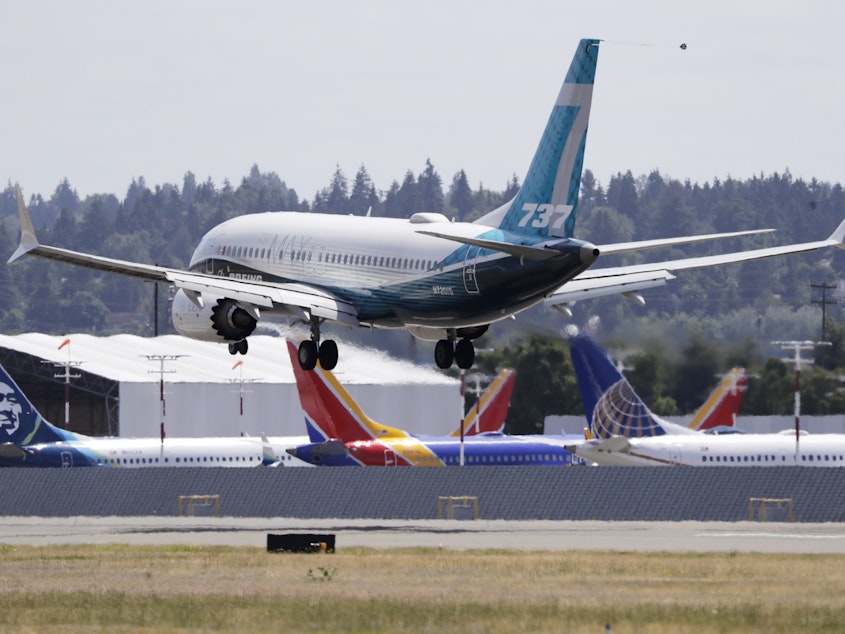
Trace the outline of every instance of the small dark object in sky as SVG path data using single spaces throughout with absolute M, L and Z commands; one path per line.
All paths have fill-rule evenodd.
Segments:
M 681 43 L 680 45 L 680 49 L 682 50 L 686 50 L 687 48 L 687 47 L 686 43 Z

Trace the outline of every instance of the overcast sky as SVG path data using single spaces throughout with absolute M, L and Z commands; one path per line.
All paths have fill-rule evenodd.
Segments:
M 429 158 L 447 186 L 458 169 L 465 169 L 472 185 L 501 190 L 514 173 L 522 180 L 580 37 L 602 38 L 585 163 L 605 187 L 613 174 L 630 169 L 636 177 L 658 168 L 664 176 L 701 182 L 789 170 L 796 177 L 843 182 L 845 99 L 845 4 L 827 0 L 781 1 L 710 0 L 701 2 L 608 0 L 499 2 L 491 0 L 405 2 L 241 0 L 47 1 L 3 2 L 0 60 L 2 71 L 0 187 L 19 181 L 27 197 L 38 192 L 48 198 L 65 176 L 81 196 L 111 192 L 123 198 L 132 179 L 143 175 L 148 185 L 180 183 L 187 170 L 220 186 L 227 177 L 236 186 L 253 164 L 276 173 L 308 200 L 328 183 L 338 164 L 350 180 L 363 164 L 379 189 L 386 190 L 409 169 L 419 175 Z

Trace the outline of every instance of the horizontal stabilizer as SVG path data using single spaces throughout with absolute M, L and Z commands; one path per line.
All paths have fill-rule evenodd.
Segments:
M 557 251 L 548 249 L 519 245 L 508 243 L 475 238 L 471 238 L 430 231 L 418 231 L 418 233 L 470 245 L 505 253 L 509 255 L 522 258 L 526 260 L 537 261 L 547 260 L 560 255 Z
M 348 449 L 343 443 L 335 439 L 331 439 L 321 443 L 310 445 L 310 451 L 312 456 L 335 456 L 348 454 Z M 286 452 L 296 457 L 297 455 L 297 448 L 287 448 Z
M 23 448 L 11 442 L 8 442 L 0 444 L 0 459 L 11 460 L 24 460 L 28 454 Z

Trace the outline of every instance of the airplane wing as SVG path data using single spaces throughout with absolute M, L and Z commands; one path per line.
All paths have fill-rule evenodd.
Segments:
M 229 298 L 237 302 L 250 312 L 254 312 L 254 307 L 284 307 L 313 316 L 354 326 L 359 325 L 357 310 L 353 305 L 323 290 L 299 283 L 274 283 L 235 279 L 165 267 L 137 263 L 87 254 L 56 247 L 42 245 L 38 242 L 29 213 L 25 206 L 20 188 L 16 184 L 16 189 L 21 228 L 21 243 L 8 261 L 12 262 L 27 254 L 101 271 L 116 273 L 148 281 L 163 282 L 185 290 L 187 296 L 201 309 L 203 303 L 202 294 Z
M 570 304 L 580 300 L 609 295 L 633 293 L 640 290 L 664 285 L 667 281 L 675 278 L 673 271 L 747 261 L 794 253 L 808 252 L 830 246 L 845 248 L 845 220 L 843 220 L 830 237 L 824 240 L 715 255 L 627 266 L 588 269 L 566 284 L 559 288 L 545 299 L 546 305 Z M 623 243 L 625 251 L 634 250 L 635 243 Z M 598 247 L 601 253 L 606 254 L 606 247 Z M 611 249 L 620 247 L 620 245 L 610 245 Z M 614 254 L 621 250 L 610 251 Z
M 760 230 L 749 230 L 734 232 L 723 233 L 705 234 L 672 238 L 659 239 L 602 245 L 599 247 L 602 255 L 609 255 L 634 251 L 639 251 L 662 247 L 679 245 L 733 237 L 737 237 L 774 232 L 776 229 L 762 229 Z
M 615 436 L 605 439 L 588 440 L 584 442 L 565 446 L 567 450 L 573 453 L 577 452 L 579 447 L 587 449 L 609 453 L 627 453 L 630 449 L 631 445 L 628 438 L 621 436 Z

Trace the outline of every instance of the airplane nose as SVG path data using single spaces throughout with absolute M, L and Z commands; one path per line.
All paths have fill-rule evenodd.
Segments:
M 600 252 L 598 248 L 593 243 L 585 243 L 580 247 L 579 256 L 582 263 L 588 266 L 593 264 L 599 256 Z

